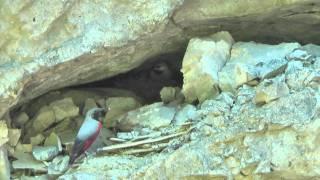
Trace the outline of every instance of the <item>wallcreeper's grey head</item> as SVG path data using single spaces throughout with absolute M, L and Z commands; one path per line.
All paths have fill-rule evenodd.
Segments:
M 87 116 L 89 116 L 93 119 L 100 121 L 102 121 L 102 120 L 105 116 L 107 112 L 108 111 L 103 108 L 94 108 L 90 109 L 87 113 Z

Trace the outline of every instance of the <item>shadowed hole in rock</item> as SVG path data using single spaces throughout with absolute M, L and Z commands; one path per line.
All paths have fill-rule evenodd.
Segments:
M 126 73 L 120 74 L 113 77 L 98 81 L 51 91 L 24 104 L 14 108 L 11 112 L 12 121 L 9 127 L 21 129 L 21 136 L 16 149 L 9 152 L 11 161 L 18 161 L 14 166 L 14 170 L 18 166 L 22 169 L 29 169 L 29 164 L 22 161 L 29 160 L 34 156 L 30 153 L 33 147 L 53 145 L 58 142 L 51 137 L 58 137 L 63 145 L 64 149 L 62 154 L 69 154 L 77 133 L 84 119 L 86 112 L 93 107 L 104 107 L 109 106 L 113 107 L 106 117 L 106 125 L 101 136 L 114 137 L 115 135 L 114 128 L 119 128 L 115 121 L 127 112 L 138 108 L 146 104 L 161 101 L 160 92 L 163 87 L 170 87 L 181 88 L 183 79 L 181 71 L 180 72 L 184 51 L 180 52 L 160 55 L 149 59 L 139 67 Z M 27 172 L 27 174 L 31 172 L 41 172 L 44 168 L 36 161 L 29 163 L 35 166 L 32 171 Z M 113 144 L 108 139 L 104 137 L 102 142 L 103 146 Z M 32 147 L 28 151 L 24 146 Z M 25 158 L 18 154 L 24 153 Z M 42 150 L 44 154 L 46 150 Z
M 181 87 L 183 79 L 182 77 L 182 73 L 180 72 L 182 60 L 184 53 L 183 52 L 177 53 L 168 54 L 157 56 L 148 60 L 141 66 L 126 73 L 102 80 L 78 86 L 75 86 L 75 88 L 98 88 L 96 87 L 103 88 L 109 87 L 129 90 L 145 100 L 145 102 L 149 103 L 157 101 L 160 101 L 160 92 L 162 88 L 166 86 L 175 87 Z

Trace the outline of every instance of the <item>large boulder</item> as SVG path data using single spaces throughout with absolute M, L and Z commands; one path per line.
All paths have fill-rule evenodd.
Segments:
M 50 90 L 76 84 L 84 83 L 109 77 L 133 69 L 150 57 L 160 54 L 184 49 L 188 37 L 207 35 L 222 30 L 228 30 L 236 40 L 251 40 L 269 42 L 292 41 L 320 43 L 318 31 L 315 27 L 318 21 L 319 0 L 297 0 L 287 1 L 271 0 L 263 2 L 259 0 L 222 1 L 218 0 L 214 1 L 209 0 L 197 1 L 188 0 L 134 1 L 123 1 L 113 0 L 109 1 L 77 2 L 72 0 L 62 1 L 15 1 L 3 0 L 1 4 L 0 36 L 2 37 L 0 41 L 0 118 L 11 107 L 38 96 Z

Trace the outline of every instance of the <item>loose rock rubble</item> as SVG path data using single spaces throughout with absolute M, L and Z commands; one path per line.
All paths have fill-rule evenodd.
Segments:
M 182 90 L 178 87 L 164 87 L 160 93 L 162 101 L 146 105 L 141 99 L 126 93 L 116 96 L 108 94 L 106 89 L 61 90 L 57 93 L 52 92 L 35 100 L 37 108 L 25 106 L 17 111 L 12 121 L 12 127 L 0 123 L 0 142 L 7 145 L 13 167 L 13 177 L 28 177 L 31 171 L 43 178 L 76 179 L 180 179 L 184 178 L 263 179 L 269 178 L 286 179 L 303 177 L 307 178 L 320 177 L 320 162 L 318 157 L 320 150 L 317 144 L 320 124 L 320 95 L 319 56 L 316 45 L 301 45 L 297 43 L 284 43 L 276 45 L 268 45 L 251 42 L 235 42 L 229 33 L 222 32 L 206 38 L 195 38 L 190 40 L 181 70 L 185 76 Z M 77 132 L 83 120 L 83 116 L 88 109 L 98 106 L 109 108 L 109 112 L 106 116 L 106 124 L 98 139 L 90 150 L 89 156 L 78 160 L 75 167 L 68 167 L 68 155 Z

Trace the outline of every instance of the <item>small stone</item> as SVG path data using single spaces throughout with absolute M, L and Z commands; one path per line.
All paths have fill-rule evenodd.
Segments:
M 16 146 L 20 138 L 21 134 L 21 130 L 19 129 L 9 129 L 8 133 L 9 137 L 9 144 L 14 147 L 15 146 Z
M 309 61 L 313 58 L 312 55 L 310 55 L 307 51 L 300 48 L 298 48 L 294 50 L 293 51 L 285 57 L 289 60 L 307 61 Z
M 46 161 L 51 160 L 58 155 L 59 151 L 58 147 L 54 146 L 46 146 L 44 147 L 40 146 L 37 146 L 33 147 L 32 153 L 35 159 L 41 161 Z
M 176 97 L 177 91 L 179 91 L 179 88 L 173 87 L 163 87 L 160 92 L 160 95 L 162 102 L 167 103 L 174 101 Z
M 28 169 L 32 170 L 36 172 L 46 172 L 47 170 L 45 164 L 41 162 L 35 160 L 30 153 L 21 153 L 16 156 L 17 160 L 16 160 L 12 162 L 12 166 L 14 170 L 23 170 Z
M 205 117 L 203 120 L 204 123 L 210 125 L 214 127 L 216 127 L 220 129 L 223 129 L 225 126 L 225 118 L 222 116 L 215 116 L 211 114 L 210 115 Z
M 53 132 L 46 138 L 46 139 L 44 143 L 44 146 L 56 146 L 59 150 L 59 148 L 61 145 L 61 141 L 58 135 Z
M 111 97 L 106 100 L 106 107 L 110 108 L 106 115 L 106 127 L 114 127 L 116 123 L 117 118 L 131 110 L 133 110 L 141 106 L 140 102 L 135 99 L 136 98 L 130 97 Z
M 4 120 L 0 120 L 0 147 L 4 144 L 9 141 L 8 134 L 8 130 L 6 122 Z
M 285 76 L 286 80 L 286 82 L 289 88 L 293 90 L 299 90 L 304 89 L 308 82 L 304 81 L 307 80 L 314 72 L 314 70 L 312 68 L 304 67 L 301 69 L 297 69 L 294 71 L 287 72 Z
M 96 108 L 97 106 L 97 105 L 94 99 L 90 98 L 89 98 L 85 100 L 84 106 L 82 112 L 83 116 L 84 115 L 88 112 L 87 111 L 93 108 Z
M 30 143 L 33 145 L 38 145 L 42 143 L 45 138 L 42 134 L 37 134 L 37 135 L 30 138 Z
M 135 128 L 141 128 L 145 127 L 153 129 L 157 129 L 163 127 L 169 126 L 174 117 L 174 116 L 176 112 L 174 107 L 170 107 L 164 106 L 162 102 L 160 103 L 155 103 L 150 105 L 144 106 L 136 110 L 128 112 L 127 115 L 123 115 L 121 119 L 120 117 L 117 125 L 117 129 L 118 128 L 125 131 L 130 131 L 134 129 Z
M 131 140 L 135 138 L 140 135 L 139 132 L 135 131 L 130 131 L 132 132 L 118 132 L 116 136 L 117 136 L 117 138 L 125 140 Z
M 54 123 L 56 118 L 53 109 L 47 106 L 45 106 L 40 109 L 39 113 L 38 113 L 33 121 L 32 125 L 34 132 L 30 132 L 31 134 L 41 132 L 48 128 L 50 126 Z
M 10 180 L 10 164 L 8 158 L 7 152 L 5 148 L 0 146 L 0 179 L 3 180 Z
M 28 153 L 32 152 L 32 148 L 33 148 L 32 144 L 21 144 L 19 141 L 15 148 L 15 152 L 24 152 Z
M 189 120 L 191 121 L 195 119 L 197 115 L 197 110 L 195 106 L 189 104 L 185 105 L 180 111 L 178 111 L 175 117 L 175 123 L 176 125 L 180 125 L 188 121 Z
M 42 175 L 30 176 L 26 176 L 24 175 L 20 177 L 22 178 L 20 179 L 25 180 L 46 180 L 51 179 L 53 178 L 48 175 Z
M 279 78 L 278 79 L 268 80 L 264 80 L 262 83 L 261 82 L 257 88 L 254 100 L 255 103 L 258 104 L 269 103 L 269 102 L 289 94 L 289 89 L 284 80 L 279 80 Z
M 27 113 L 23 112 L 21 112 L 16 118 L 14 122 L 17 127 L 21 127 L 20 128 L 24 126 L 25 123 L 29 121 L 29 115 L 28 117 Z
M 240 162 L 235 158 L 231 156 L 229 157 L 225 160 L 227 166 L 232 169 L 232 174 L 236 175 L 237 174 L 240 172 Z
M 252 66 L 253 65 L 238 63 L 227 63 L 222 69 L 219 73 L 219 86 L 222 91 L 230 92 L 232 93 L 236 93 L 237 88 L 246 83 L 250 82 L 254 80 L 258 77 L 258 73 L 257 69 Z
M 47 140 L 46 138 L 44 145 L 47 146 L 56 146 L 58 148 L 59 152 L 62 152 L 63 148 L 62 149 L 62 144 L 61 140 L 58 135 L 56 135 L 53 131 L 48 138 L 47 136 Z
M 70 156 L 58 156 L 54 158 L 53 161 L 49 164 L 48 169 L 48 174 L 51 175 L 58 175 L 62 174 L 68 169 L 69 157 Z
M 67 98 L 63 98 L 65 99 L 55 101 L 50 104 L 50 106 L 53 110 L 56 118 L 56 121 L 60 121 L 66 118 L 71 118 L 77 116 L 79 113 L 79 109 L 74 103 L 71 97 Z

